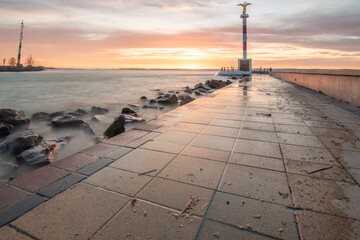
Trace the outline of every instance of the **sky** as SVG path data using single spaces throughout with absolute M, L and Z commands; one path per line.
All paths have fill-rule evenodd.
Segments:
M 240 17 L 243 8 L 237 6 L 241 1 L 227 0 L 72 0 L 0 0 L 0 59 L 17 57 L 21 19 L 25 23 L 22 53 L 22 62 L 32 54 L 37 64 L 49 67 L 66 68 L 180 68 L 195 69 L 229 67 L 237 65 L 237 59 L 242 57 L 242 21 Z M 248 58 L 253 59 L 253 67 L 292 68 L 349 69 L 360 69 L 360 0 L 344 0 L 340 1 L 330 0 L 248 0 L 253 4 L 246 9 L 250 16 L 248 20 Z

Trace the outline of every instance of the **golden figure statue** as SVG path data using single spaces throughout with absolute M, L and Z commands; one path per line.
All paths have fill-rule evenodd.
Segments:
M 246 7 L 249 5 L 253 5 L 251 3 L 247 3 L 246 0 L 243 4 L 239 4 L 236 6 L 242 6 L 243 8 L 243 14 L 247 14 L 246 11 Z

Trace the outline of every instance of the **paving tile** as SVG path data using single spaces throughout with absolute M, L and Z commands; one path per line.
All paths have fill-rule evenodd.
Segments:
M 149 182 L 153 178 L 145 175 L 140 176 L 139 177 L 137 173 L 133 173 L 109 167 L 107 167 L 88 177 L 84 182 L 97 186 L 113 191 L 124 194 L 128 195 L 133 196 Z
M 264 116 L 261 114 L 269 114 L 271 113 L 267 111 L 263 111 L 259 110 L 254 113 L 249 113 L 249 111 L 247 116 L 246 114 L 244 121 L 253 122 L 268 123 L 272 123 L 272 117 Z
M 319 139 L 315 136 L 304 135 L 285 133 L 278 133 L 279 142 L 287 144 L 304 146 L 322 148 L 324 148 L 324 146 Z
M 103 157 L 106 155 L 119 149 L 119 146 L 112 145 L 104 143 L 99 143 L 95 145 L 82 151 L 81 152 L 81 153 L 90 155 L 99 157 Z
M 35 170 L 30 173 L 17 177 L 13 180 L 8 183 L 12 185 L 13 185 L 32 192 L 35 192 L 44 187 L 49 185 L 54 182 L 64 177 L 71 173 L 60 169 L 58 169 L 48 166 L 46 166 L 39 169 Z
M 279 145 L 276 143 L 265 142 L 249 140 L 239 139 L 237 139 L 234 151 L 237 152 L 250 154 L 263 156 L 268 157 L 281 158 L 281 154 L 280 152 Z
M 216 118 L 219 119 L 233 120 L 242 121 L 244 118 L 244 114 L 218 114 Z
M 360 239 L 360 222 L 351 219 L 340 217 L 333 216 L 326 214 L 318 213 L 310 211 L 298 211 L 296 215 L 299 223 L 299 231 L 302 239 L 312 240 L 325 239 L 344 239 L 353 240 Z
M 292 125 L 297 126 L 306 126 L 306 124 L 301 120 L 292 119 L 280 118 L 273 118 L 273 123 L 280 124 Z
M 8 226 L 4 226 L 4 227 L 0 229 L 0 233 L 1 239 L 8 240 L 31 240 L 33 239 L 21 233 L 16 231 L 15 229 Z
M 274 170 L 279 171 L 285 171 L 284 168 L 283 162 L 281 159 L 275 158 L 265 157 L 246 154 L 234 152 L 230 159 L 231 164 L 232 163 L 262 168 Z
M 58 161 L 52 164 L 53 166 L 64 169 L 70 171 L 76 171 L 81 168 L 90 164 L 98 160 L 99 158 L 94 156 L 90 156 L 85 154 L 78 153 Z
M 253 198 L 266 201 L 277 203 L 285 205 L 292 206 L 292 202 L 288 184 L 286 175 L 285 173 L 262 169 L 232 164 L 229 164 L 225 172 L 224 177 L 220 186 L 220 190 L 225 192 L 239 195 Z
M 112 144 L 120 146 L 125 146 L 135 140 L 148 134 L 149 134 L 149 131 L 137 130 L 130 130 L 128 131 L 127 131 L 114 137 L 103 141 L 105 143 Z
M 61 194 L 55 197 L 28 213 L 18 219 L 11 224 L 39 239 L 87 239 L 109 220 L 118 210 L 122 208 L 129 199 L 123 196 L 91 186 L 84 184 L 77 184 Z
M 6 184 L 2 184 L 1 186 L 0 184 L 0 209 L 1 209 L 17 201 L 22 199 L 28 195 L 30 195 L 29 194 L 21 190 L 15 188 Z
M 201 134 L 192 142 L 191 146 L 207 148 L 219 150 L 228 151 L 232 151 L 235 142 L 235 138 L 229 138 L 225 137 L 215 136 Z
M 266 131 L 270 131 L 274 132 L 275 130 L 274 125 L 269 123 L 264 123 L 250 122 L 244 121 L 242 127 L 242 129 L 248 129 L 257 130 Z
M 161 134 L 160 132 L 152 132 L 148 134 L 133 141 L 128 144 L 126 144 L 127 147 L 136 148 L 144 144 L 149 141 L 152 141 L 153 139 Z
M 345 151 L 337 149 L 329 149 L 329 150 L 342 165 L 349 168 L 355 168 L 360 169 L 360 161 L 357 159 L 360 159 L 360 152 L 349 151 Z
M 192 199 L 199 200 L 187 213 L 196 215 L 201 216 L 206 212 L 208 205 L 213 195 L 214 191 L 209 189 L 178 182 L 166 179 L 160 178 L 156 178 L 139 193 L 138 197 L 143 199 L 157 203 L 161 205 L 165 206 L 182 211 L 186 206 Z
M 177 131 L 173 131 L 167 130 L 169 131 L 164 132 L 153 140 L 157 141 L 168 142 L 178 144 L 187 145 L 192 142 L 192 140 L 198 135 L 195 133 L 185 132 Z
M 175 157 L 175 154 L 166 153 L 154 151 L 143 149 L 137 149 L 116 161 L 110 165 L 112 167 L 130 171 L 140 173 L 151 171 L 156 169 L 156 171 L 150 173 L 149 175 L 155 175 L 169 162 Z
M 258 140 L 258 141 L 271 142 L 277 143 L 278 142 L 278 138 L 275 132 L 263 131 L 254 130 L 246 129 L 242 129 L 240 133 L 240 134 L 239 138 L 243 139 Z
M 161 151 L 163 152 L 177 154 L 181 152 L 186 146 L 186 145 L 177 144 L 173 143 L 158 141 L 150 141 L 145 144 L 141 146 L 141 148 L 146 149 L 157 151 Z
M 268 237 L 246 230 L 216 222 L 209 220 L 205 220 L 205 222 L 201 230 L 197 239 L 202 240 L 216 240 L 220 239 L 233 240 L 257 240 L 274 239 L 269 237 Z
M 312 127 L 311 130 L 318 136 L 322 136 L 339 138 L 348 139 L 354 139 L 354 137 L 352 134 L 345 130 L 341 129 L 334 129 L 322 128 L 318 128 Z
M 212 161 L 203 159 L 180 155 L 173 160 L 160 174 L 159 176 L 165 178 L 196 185 L 209 188 L 216 189 L 222 174 L 223 170 L 225 166 L 225 163 Z
M 201 219 L 193 216 L 190 218 L 181 217 L 177 218 L 172 215 L 178 213 L 172 210 L 138 200 L 135 206 L 129 204 L 104 226 L 92 239 L 105 239 L 109 240 L 116 239 L 182 239 L 186 240 L 189 239 L 195 239 L 196 235 L 201 224 Z
M 295 160 L 304 161 L 322 164 L 334 165 L 338 165 L 335 159 L 331 153 L 326 149 L 322 148 L 316 148 L 300 146 L 293 145 L 281 144 L 281 148 L 283 153 L 284 159 L 289 160 Z
M 105 158 L 110 158 L 108 159 L 116 160 L 125 155 L 133 150 L 133 148 L 124 147 L 120 147 L 119 149 L 106 155 L 105 154 Z
M 225 127 L 240 128 L 242 123 L 242 121 L 229 120 L 216 118 L 217 119 L 212 120 L 210 123 L 210 125 L 217 126 Z
M 277 132 L 288 133 L 294 134 L 309 135 L 314 135 L 314 134 L 309 127 L 305 126 L 298 126 L 288 125 L 278 124 L 274 124 L 275 128 Z
M 202 124 L 206 124 L 206 125 L 210 123 L 216 115 L 215 113 L 195 113 L 191 115 L 183 120 L 182 122 L 191 123 Z
M 319 137 L 319 138 L 326 147 L 330 149 L 337 149 L 345 151 L 356 151 L 360 152 L 360 140 L 359 140 L 354 137 L 353 139 L 349 139 L 330 137 Z
M 217 150 L 213 149 L 197 147 L 192 146 L 188 146 L 181 154 L 182 155 L 192 156 L 195 157 L 208 159 L 220 161 L 225 162 L 227 162 L 229 158 L 230 154 L 230 152 L 228 151 Z
M 302 161 L 290 160 L 286 160 L 285 162 L 287 169 L 289 173 L 299 174 L 314 177 L 328 179 L 336 181 L 340 181 L 345 182 L 354 183 L 354 182 L 351 177 L 341 166 L 321 164 L 314 163 Z
M 352 168 L 347 170 L 349 171 L 349 174 L 358 182 L 356 183 L 360 183 L 360 169 L 356 169 Z
M 31 194 L 9 206 L 4 208 L 0 210 L 0 227 L 8 223 L 21 216 L 30 210 L 47 200 L 47 199 L 34 194 Z
M 228 194 L 217 192 L 212 203 L 209 208 L 207 218 L 240 227 L 252 231 L 268 235 L 276 238 L 293 239 L 298 239 L 298 235 L 296 226 L 294 213 L 289 209 L 284 206 L 281 206 L 276 204 L 268 203 Z M 282 229 L 282 231 L 278 230 Z
M 163 124 L 159 124 L 143 123 L 139 123 L 141 124 L 138 124 L 133 128 L 137 130 L 154 131 L 159 128 L 163 126 Z
M 97 161 L 82 168 L 77 171 L 78 173 L 89 176 L 98 171 L 102 169 L 112 163 L 113 161 L 109 159 L 101 159 Z
M 64 191 L 70 187 L 81 181 L 86 178 L 84 175 L 77 174 L 75 173 L 71 173 L 63 178 L 38 191 L 38 193 L 45 196 L 50 198 Z
M 198 124 L 186 123 L 180 122 L 170 128 L 169 130 L 184 131 L 186 132 L 199 133 L 204 129 L 206 125 Z
M 209 135 L 213 135 L 227 137 L 236 138 L 238 134 L 239 130 L 238 128 L 233 128 L 214 126 L 207 126 L 205 130 L 201 133 L 204 134 Z
M 357 185 L 353 184 L 309 177 L 299 175 L 289 174 L 289 181 L 294 198 L 295 206 L 303 209 L 327 213 L 338 216 L 349 217 L 360 220 L 360 189 Z
M 309 127 L 315 127 L 326 128 L 330 128 L 341 129 L 341 125 L 340 127 L 337 123 L 329 121 L 316 121 L 308 120 L 304 122 L 306 123 L 305 124 Z

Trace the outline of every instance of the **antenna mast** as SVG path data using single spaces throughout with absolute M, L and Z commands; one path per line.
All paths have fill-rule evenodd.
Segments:
M 21 51 L 23 36 L 23 31 L 24 25 L 23 21 L 24 23 L 23 19 L 21 25 L 21 30 L 19 42 L 19 50 L 18 54 L 17 67 L 20 67 L 21 66 L 20 62 L 21 56 Z

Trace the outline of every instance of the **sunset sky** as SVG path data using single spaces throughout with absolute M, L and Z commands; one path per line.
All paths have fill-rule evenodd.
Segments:
M 38 64 L 50 67 L 75 68 L 218 68 L 224 66 L 235 66 L 238 58 L 242 58 L 242 23 L 240 17 L 242 8 L 235 6 L 242 1 L 227 0 L 106 0 L 0 0 L 0 59 L 17 57 L 18 43 L 21 19 L 25 22 L 23 49 L 23 59 L 32 54 Z M 248 0 L 254 5 L 248 6 L 248 57 L 253 59 L 253 67 L 294 68 L 343 68 L 360 69 L 360 0 L 286 0 Z

